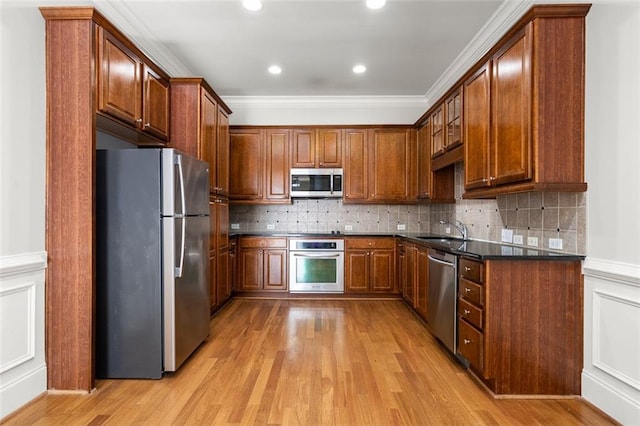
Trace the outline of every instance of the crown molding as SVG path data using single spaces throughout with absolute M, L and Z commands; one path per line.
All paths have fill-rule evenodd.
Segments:
M 272 108 L 329 108 L 333 107 L 348 108 L 365 108 L 369 109 L 374 108 L 424 108 L 426 104 L 426 99 L 421 96 L 222 96 L 223 100 L 232 108 L 245 108 L 249 107 Z
M 157 41 L 156 36 L 149 30 L 144 21 L 135 16 L 127 6 L 124 1 L 116 0 L 107 1 L 103 0 L 91 0 L 94 7 L 125 35 L 148 57 L 165 71 L 170 77 L 183 76 L 189 76 L 196 75 L 181 62 L 171 51 L 166 45 Z
M 425 95 L 429 108 L 441 97 L 473 66 L 483 57 L 517 21 L 535 4 L 537 0 L 506 0 L 491 17 L 462 51 L 446 69 L 436 82 L 431 86 Z

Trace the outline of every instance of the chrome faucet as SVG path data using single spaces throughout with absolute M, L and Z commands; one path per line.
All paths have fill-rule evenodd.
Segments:
M 451 225 L 455 227 L 462 236 L 463 240 L 467 240 L 468 235 L 468 231 L 466 225 L 460 221 L 456 220 L 455 224 L 452 223 L 448 221 L 442 220 L 440 220 L 439 223 L 445 225 Z

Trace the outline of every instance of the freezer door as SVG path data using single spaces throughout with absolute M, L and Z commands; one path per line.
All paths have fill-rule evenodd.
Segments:
M 209 298 L 209 217 L 199 216 L 197 217 L 177 218 L 169 217 L 163 219 L 164 246 L 163 250 L 164 274 L 163 285 L 164 307 L 164 371 L 175 371 L 208 336 L 210 315 Z
M 162 149 L 162 157 L 163 216 L 186 216 L 209 215 L 209 168 L 207 163 L 172 149 Z

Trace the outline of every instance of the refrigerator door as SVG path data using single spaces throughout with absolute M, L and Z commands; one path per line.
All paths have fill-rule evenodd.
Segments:
M 166 217 L 162 219 L 164 242 L 163 253 L 164 275 L 163 291 L 164 309 L 164 371 L 175 371 L 208 336 L 210 319 L 208 271 L 209 235 L 209 216 L 197 216 L 184 218 L 178 217 Z
M 193 216 L 209 214 L 209 168 L 207 163 L 179 152 L 174 149 L 162 149 L 163 201 L 163 216 Z

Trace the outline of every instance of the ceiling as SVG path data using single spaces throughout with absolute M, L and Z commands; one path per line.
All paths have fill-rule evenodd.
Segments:
M 121 0 L 117 1 L 93 1 L 99 9 L 157 61 L 159 56 L 175 64 L 173 74 L 177 72 L 204 77 L 220 96 L 423 96 L 501 5 L 504 0 L 388 0 L 386 6 L 378 11 L 365 8 L 364 0 L 265 0 L 262 11 L 251 12 L 244 9 L 239 0 Z M 366 64 L 367 72 L 358 76 L 351 71 L 356 63 Z M 270 75 L 266 69 L 274 63 L 283 67 L 280 75 Z

